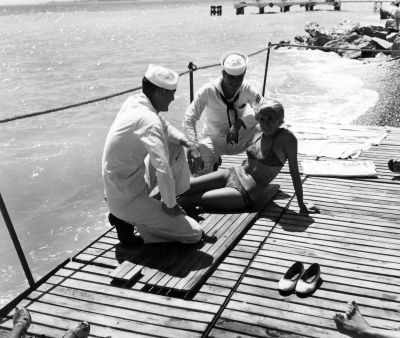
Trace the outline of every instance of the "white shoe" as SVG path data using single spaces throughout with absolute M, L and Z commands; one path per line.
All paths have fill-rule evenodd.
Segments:
M 303 273 L 304 271 L 304 267 L 302 263 L 300 262 L 295 262 L 287 271 L 281 279 L 278 284 L 278 290 L 282 292 L 288 292 L 293 290 L 296 286 L 296 284 Z
M 321 271 L 320 270 L 320 265 L 317 263 L 313 263 L 304 273 L 298 281 L 295 288 L 296 293 L 303 295 L 309 294 L 313 292 L 316 288 L 319 280 Z

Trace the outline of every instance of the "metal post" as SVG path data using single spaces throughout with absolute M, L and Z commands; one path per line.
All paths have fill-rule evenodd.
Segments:
M 190 102 L 192 102 L 194 98 L 193 81 L 193 71 L 196 70 L 197 67 L 192 63 L 194 62 L 189 62 L 188 69 L 189 69 L 189 73 L 190 89 Z
M 271 43 L 269 41 L 268 46 L 267 55 L 266 59 L 265 70 L 263 86 L 262 94 L 264 97 L 266 87 L 267 73 L 268 69 L 269 59 L 271 47 Z
M 0 209 L 9 232 L 15 248 L 16 250 L 24 271 L 27 279 L 31 287 L 35 285 L 35 281 L 34 280 L 28 264 L 19 241 L 8 213 L 3 199 L 0 192 Z

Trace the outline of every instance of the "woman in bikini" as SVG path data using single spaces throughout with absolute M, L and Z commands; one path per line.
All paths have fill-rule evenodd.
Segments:
M 255 116 L 260 126 L 262 133 L 251 146 L 246 149 L 247 158 L 241 166 L 221 170 L 191 179 L 190 189 L 181 196 L 179 203 L 182 207 L 187 208 L 198 206 L 206 208 L 229 210 L 236 210 L 250 207 L 265 196 L 269 185 L 282 169 L 288 159 L 290 172 L 299 207 L 301 213 L 308 213 L 317 208 L 313 207 L 308 209 L 303 200 L 303 189 L 298 167 L 297 152 L 297 139 L 288 129 L 281 127 L 284 121 L 284 108 L 277 100 L 267 100 L 260 104 Z

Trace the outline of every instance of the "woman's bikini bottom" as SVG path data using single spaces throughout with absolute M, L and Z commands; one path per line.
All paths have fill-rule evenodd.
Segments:
M 235 168 L 229 168 L 229 175 L 225 187 L 230 187 L 236 190 L 240 193 L 242 197 L 246 207 L 249 207 L 253 205 L 253 203 L 249 195 L 241 183 L 234 169 Z

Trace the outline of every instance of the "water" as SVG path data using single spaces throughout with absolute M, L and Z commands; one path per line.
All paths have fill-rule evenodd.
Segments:
M 359 21 L 363 24 L 379 24 L 379 15 L 373 12 L 373 4 L 345 4 L 339 13 L 326 6 L 317 6 L 314 12 L 306 12 L 304 8 L 294 7 L 287 13 L 279 13 L 276 8 L 270 9 L 272 13 L 258 16 L 256 8 L 246 8 L 245 15 L 236 16 L 231 1 L 225 0 L 217 2 L 223 6 L 223 16 L 209 16 L 211 1 L 181 0 L 138 0 L 129 2 L 117 1 L 59 3 L 31 6 L 0 7 L 0 108 L 0 119 L 56 107 L 107 95 L 138 86 L 148 63 L 162 64 L 180 72 L 186 70 L 190 60 L 199 66 L 216 63 L 224 52 L 237 49 L 247 53 L 252 53 L 265 47 L 269 41 L 278 42 L 302 33 L 306 22 L 315 21 L 329 28 L 345 19 Z M 109 101 L 33 118 L 0 125 L 0 185 L 2 194 L 35 278 L 40 278 L 48 271 L 75 254 L 108 228 L 100 170 L 102 149 L 108 128 L 125 97 L 119 97 Z M 375 103 L 378 93 L 364 89 L 360 79 L 350 76 L 348 70 L 358 62 L 341 59 L 336 54 L 316 51 L 274 50 L 271 55 L 268 77 L 267 94 L 282 101 L 287 111 L 286 121 L 349 123 Z M 3 305 L 28 286 L 2 219 L 0 219 L 0 305 Z M 176 127 L 181 128 L 182 114 L 189 101 L 188 76 L 182 76 L 175 100 L 166 116 Z M 246 77 L 261 89 L 264 71 L 265 53 L 252 58 Z M 221 70 L 217 67 L 195 73 L 195 88 L 218 75 Z

